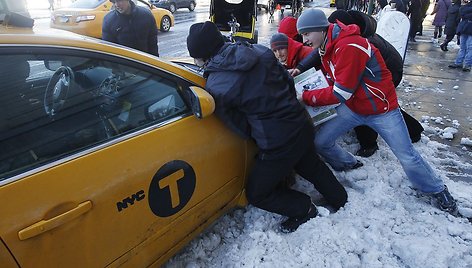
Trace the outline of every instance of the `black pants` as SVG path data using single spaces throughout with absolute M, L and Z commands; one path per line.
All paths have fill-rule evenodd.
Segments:
M 418 12 L 412 12 L 410 16 L 410 27 L 409 36 L 410 38 L 414 38 L 415 37 L 421 23 L 421 14 Z
M 302 129 L 300 135 L 292 142 L 284 148 L 271 152 L 260 152 L 257 157 L 255 164 L 249 176 L 246 187 L 246 194 L 249 202 L 255 206 L 268 211 L 291 217 L 298 217 L 306 215 L 309 209 L 311 202 L 310 196 L 287 187 L 284 183 L 280 183 L 294 170 L 301 176 L 312 183 L 317 191 L 321 193 L 328 203 L 337 210 L 347 202 L 347 194 L 344 188 L 338 181 L 332 172 L 316 153 L 313 140 L 313 126 L 308 122 L 306 126 Z
M 359 126 L 355 128 L 355 132 L 361 148 L 371 148 L 377 145 L 376 138 L 377 140 L 378 134 L 374 130 L 367 126 Z M 402 114 L 406 124 L 412 142 L 415 142 L 419 140 L 424 129 L 420 123 L 413 117 L 407 113 L 402 109 L 401 110 Z

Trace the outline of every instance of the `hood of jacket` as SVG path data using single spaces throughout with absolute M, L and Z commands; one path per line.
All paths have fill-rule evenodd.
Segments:
M 360 30 L 359 26 L 354 24 L 348 25 L 344 25 L 343 23 L 339 22 L 338 23 L 332 24 L 329 26 L 327 35 L 327 41 L 324 55 L 332 53 L 332 51 L 337 43 L 344 38 L 349 36 L 353 36 L 360 35 Z
M 282 19 L 279 25 L 278 32 L 286 34 L 290 39 L 295 39 L 298 34 L 296 26 L 297 20 L 296 18 L 292 17 L 284 17 L 286 18 Z
M 253 45 L 246 42 L 238 42 L 236 43 L 225 43 L 220 49 L 216 55 L 211 58 L 205 68 L 204 74 L 205 78 L 209 73 L 213 72 L 230 71 L 248 71 L 255 66 L 259 59 L 257 51 L 255 51 L 255 46 L 261 46 L 259 45 Z

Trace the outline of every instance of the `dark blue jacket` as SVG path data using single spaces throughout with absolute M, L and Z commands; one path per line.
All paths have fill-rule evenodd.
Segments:
M 305 110 L 296 98 L 296 94 L 292 78 L 278 61 L 271 50 L 261 45 L 237 42 L 239 43 L 225 43 L 215 56 L 211 58 L 203 74 L 207 78 L 206 89 L 215 98 L 216 108 L 215 113 L 227 126 L 244 138 L 252 137 L 261 150 L 273 150 L 282 148 L 296 138 L 303 126 L 306 126 L 308 118 Z
M 459 3 L 455 3 L 451 5 L 448 9 L 447 17 L 446 18 L 445 31 L 444 31 L 446 35 L 450 35 L 453 36 L 456 34 L 457 26 L 458 25 L 460 21 L 460 17 L 459 10 L 461 6 L 460 1 Z
M 461 7 L 459 13 L 460 11 L 461 20 L 457 28 L 457 34 L 459 34 L 472 35 L 472 2 L 469 2 L 469 3 Z
M 110 11 L 104 18 L 102 29 L 102 39 L 108 41 L 133 48 L 158 56 L 157 26 L 154 17 L 151 12 L 143 7 L 136 6 L 134 3 L 130 2 L 131 4 L 132 11 L 130 15 L 121 14 L 115 10 Z

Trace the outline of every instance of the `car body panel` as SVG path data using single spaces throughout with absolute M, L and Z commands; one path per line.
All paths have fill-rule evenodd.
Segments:
M 46 267 L 90 267 L 117 266 L 138 267 L 161 264 L 219 216 L 237 205 L 245 205 L 244 181 L 255 152 L 253 144 L 236 136 L 213 115 L 200 120 L 190 114 L 183 114 L 166 121 L 140 129 L 38 166 L 27 168 L 24 172 L 8 177 L 0 177 L 0 196 L 10 204 L 0 208 L 0 237 L 21 267 L 30 267 L 39 264 Z M 18 53 L 22 52 L 40 55 L 43 51 L 58 54 L 62 52 L 85 56 L 94 55 L 147 70 L 151 68 L 194 86 L 204 87 L 205 80 L 200 76 L 181 67 L 145 53 L 103 41 L 57 30 L 40 33 L 32 29 L 6 28 L 0 25 L 0 57 L 13 49 Z M 156 207 L 164 206 L 151 197 L 158 187 L 170 192 L 172 208 L 180 207 L 182 194 L 190 186 L 180 185 L 180 181 L 187 178 L 188 172 L 177 165 L 183 162 L 187 163 L 195 174 L 195 184 L 187 202 L 169 215 L 156 214 Z M 2 249 L 0 243 L 0 263 L 11 263 L 12 256 Z M 163 167 L 175 167 L 170 174 L 158 175 Z M 172 177 L 172 181 L 166 186 L 161 185 L 162 180 Z M 173 192 L 171 185 L 178 185 L 177 192 Z
M 84 35 L 97 38 L 102 38 L 102 29 L 103 19 L 108 12 L 112 9 L 113 3 L 108 0 L 106 0 L 95 8 L 91 9 L 77 8 L 63 8 L 55 10 L 51 15 L 50 27 L 53 28 L 65 30 Z M 171 23 L 171 27 L 174 26 L 174 17 L 170 12 L 164 9 L 153 6 L 146 2 L 142 2 L 140 1 L 140 6 L 146 6 L 151 9 L 151 11 L 156 21 L 157 27 L 159 30 L 161 26 L 161 21 L 164 16 L 169 16 Z M 95 17 L 93 19 L 76 22 L 77 18 L 80 17 L 86 18 L 84 17 L 89 16 Z

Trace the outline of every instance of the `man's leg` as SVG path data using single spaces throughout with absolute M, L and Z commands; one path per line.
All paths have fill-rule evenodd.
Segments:
M 466 41 L 466 35 L 461 35 L 460 38 L 460 48 L 455 60 L 455 65 L 459 65 L 462 66 L 464 61 L 465 56 L 467 51 L 467 45 L 465 41 Z
M 355 113 L 350 110 L 345 104 L 342 104 L 336 108 L 337 112 L 337 116 L 334 118 L 322 124 L 319 130 L 315 134 L 315 150 L 336 170 L 343 170 L 352 168 L 357 162 L 356 158 L 350 153 L 343 149 L 338 145 L 336 143 L 336 139 L 351 129 L 362 124 L 362 122 Z
M 356 155 L 364 157 L 368 157 L 375 153 L 375 152 L 378 148 L 377 140 L 378 134 L 374 130 L 367 126 L 363 125 L 359 126 L 354 128 L 354 129 L 358 140 L 360 145 L 360 149 L 357 151 Z
M 398 108 L 385 114 L 372 116 L 369 116 L 368 121 L 368 125 L 378 132 L 380 136 L 384 139 L 400 162 L 408 178 L 415 188 L 425 193 L 436 193 L 441 192 L 444 188 L 444 184 L 443 182 L 432 169 L 428 163 L 424 160 L 412 145 L 403 117 Z
M 263 160 L 258 158 L 255 163 L 253 169 L 249 175 L 246 187 L 246 195 L 250 203 L 259 208 L 286 216 L 291 217 L 298 217 L 306 215 L 310 207 L 311 203 L 310 197 L 300 192 L 291 189 L 279 183 L 292 172 L 294 164 L 298 159 L 268 160 Z
M 470 35 L 464 35 L 464 39 L 465 43 L 466 51 L 464 58 L 464 69 L 462 70 L 466 71 L 466 68 L 468 68 L 467 71 L 469 71 L 471 70 L 472 62 L 472 36 Z
M 305 154 L 295 166 L 295 171 L 301 176 L 312 183 L 317 191 L 324 197 L 330 206 L 337 210 L 341 207 L 343 207 L 347 201 L 347 194 L 344 187 L 341 185 L 327 165 L 320 159 L 316 153 L 314 145 L 309 147 Z

